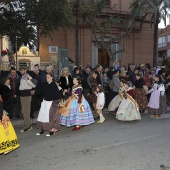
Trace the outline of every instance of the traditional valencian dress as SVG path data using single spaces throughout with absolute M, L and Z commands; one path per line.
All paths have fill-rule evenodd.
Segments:
M 124 98 L 123 96 L 125 91 L 125 88 L 124 87 L 120 87 L 119 90 L 119 91 L 118 95 L 113 98 L 108 107 L 108 110 L 111 112 L 113 112 L 118 109 L 118 108 L 120 104 Z
M 55 129 L 55 131 L 58 131 L 60 127 L 60 122 L 59 105 L 58 107 L 61 98 L 59 90 L 55 82 L 53 81 L 50 83 L 47 82 L 45 83 L 40 88 L 38 84 L 36 93 L 38 94 L 38 95 L 43 93 L 44 97 L 43 102 L 42 100 L 41 106 L 37 120 L 37 128 L 42 130 L 49 131 L 52 129 Z
M 63 105 L 61 114 L 61 118 L 60 121 L 61 125 L 64 125 L 68 127 L 75 126 L 77 125 L 78 126 L 90 125 L 90 124 L 94 123 L 94 120 L 91 109 L 88 103 L 82 94 L 83 89 L 82 89 L 81 85 L 75 85 L 77 86 L 73 86 L 72 92 L 68 92 L 69 95 L 71 95 L 66 101 Z
M 0 154 L 4 153 L 5 154 L 6 154 L 16 149 L 20 146 L 15 132 L 13 127 L 8 116 L 7 116 L 5 111 L 3 111 L 2 120 L 0 122 Z
M 144 90 L 145 83 L 143 79 L 144 78 L 140 78 L 140 79 L 135 81 L 135 99 L 139 106 L 139 109 L 141 112 L 142 113 L 145 111 L 148 103 L 147 99 L 147 95 L 145 89 Z
M 125 97 L 126 96 L 123 100 L 119 106 L 119 108 L 116 114 L 116 118 L 119 120 L 123 121 L 127 121 L 140 120 L 141 118 L 139 110 L 138 105 L 134 99 L 133 96 L 134 98 L 134 90 L 131 88 L 129 88 L 126 92 L 126 93 Z
M 153 88 L 150 90 L 148 91 L 151 92 L 151 95 L 148 106 L 148 112 L 154 115 L 158 115 L 159 116 L 167 111 L 167 106 L 166 99 L 165 88 L 163 84 L 154 83 Z

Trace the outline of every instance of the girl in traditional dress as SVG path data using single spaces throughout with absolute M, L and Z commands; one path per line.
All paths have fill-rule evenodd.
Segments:
M 96 95 L 97 97 L 96 109 L 98 114 L 100 118 L 100 120 L 96 123 L 103 123 L 105 120 L 104 116 L 103 118 L 102 110 L 104 106 L 105 102 L 105 97 L 103 87 L 100 85 L 98 85 L 96 89 L 97 93 Z
M 6 154 L 16 149 L 20 146 L 15 132 L 13 127 L 8 116 L 7 115 L 5 111 L 3 111 L 2 103 L 2 99 L 0 94 L 0 154 Z
M 141 78 L 141 74 L 136 74 L 135 89 L 135 97 L 137 104 L 138 102 L 139 108 L 140 113 L 144 113 L 146 109 L 148 103 L 147 99 L 147 95 L 145 89 L 144 90 L 145 83 L 142 77 Z
M 89 125 L 95 122 L 89 105 L 88 103 L 82 94 L 83 88 L 82 90 L 81 83 L 81 78 L 78 76 L 77 76 L 73 78 L 73 83 L 74 85 L 72 89 L 72 92 L 68 91 L 67 93 L 71 95 L 70 96 L 62 106 L 63 108 L 60 121 L 61 125 L 64 125 L 68 127 L 75 126 L 72 130 L 72 131 L 76 131 L 78 130 L 85 125 Z
M 116 114 L 116 112 L 119 106 L 123 99 L 123 95 L 125 90 L 124 84 L 125 82 L 126 81 L 122 79 L 120 82 L 120 86 L 119 90 L 118 95 L 114 97 L 112 101 L 110 103 L 108 107 L 108 109 L 111 113 Z
M 123 94 L 124 98 L 120 105 L 119 106 L 118 110 L 116 114 L 116 118 L 119 120 L 123 121 L 127 121 L 140 120 L 141 118 L 138 106 L 139 105 L 135 102 L 134 97 L 134 91 L 130 86 L 130 82 L 125 82 L 124 84 L 126 91 L 127 92 Z
M 54 83 L 54 78 L 53 74 L 49 73 L 46 76 L 47 82 L 43 84 L 45 85 L 43 87 L 39 87 L 37 83 L 37 88 L 36 92 L 38 96 L 39 95 L 43 93 L 44 97 L 43 102 L 42 100 L 41 106 L 37 120 L 37 128 L 41 130 L 40 132 L 36 134 L 37 136 L 45 134 L 45 131 L 49 131 L 49 133 L 45 136 L 51 136 L 55 134 L 55 132 L 59 131 L 60 125 L 60 116 L 58 112 L 59 110 L 59 103 L 61 98 L 59 90 L 55 82 Z
M 160 75 L 158 75 L 158 74 L 154 76 L 154 81 L 155 81 L 152 89 L 148 91 L 150 92 L 148 93 L 151 93 L 151 95 L 148 106 L 148 113 L 151 113 L 152 114 L 151 117 L 156 118 L 160 118 L 161 114 L 166 112 L 167 110 L 167 105 L 166 101 L 165 88 L 163 83 L 162 83 Z
M 99 72 L 98 71 L 94 71 L 92 75 L 93 79 L 91 81 L 92 86 L 91 93 L 88 97 L 89 104 L 90 103 L 91 103 L 94 110 L 94 118 L 95 120 L 99 119 L 99 116 L 96 109 L 97 96 L 96 95 L 97 91 L 96 90 L 97 86 L 101 83 L 100 78 Z

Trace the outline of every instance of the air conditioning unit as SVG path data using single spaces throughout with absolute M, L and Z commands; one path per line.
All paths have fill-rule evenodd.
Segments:
M 49 46 L 49 53 L 58 53 L 58 46 Z

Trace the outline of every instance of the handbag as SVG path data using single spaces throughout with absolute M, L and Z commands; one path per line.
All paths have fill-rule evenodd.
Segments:
M 35 79 L 31 79 L 31 81 L 34 85 L 38 85 L 37 84 L 38 81 Z

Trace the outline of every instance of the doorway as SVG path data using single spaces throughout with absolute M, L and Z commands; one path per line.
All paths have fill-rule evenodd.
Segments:
M 109 56 L 107 52 L 103 50 L 99 49 L 98 52 L 98 64 L 99 64 L 104 67 L 109 66 Z

